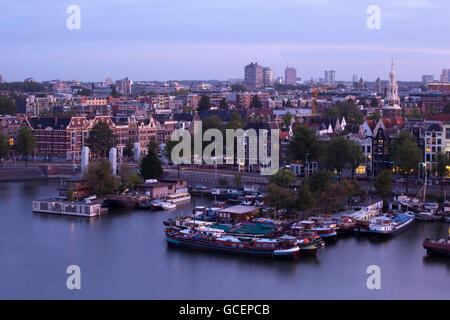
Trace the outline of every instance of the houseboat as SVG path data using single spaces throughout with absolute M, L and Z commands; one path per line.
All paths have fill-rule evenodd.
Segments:
M 167 195 L 166 199 L 166 203 L 167 202 L 171 204 L 176 204 L 181 202 L 190 201 L 191 197 L 192 196 L 188 193 L 186 192 L 184 193 L 178 193 Z
M 275 239 L 263 238 L 239 237 L 228 235 L 227 236 L 223 230 L 204 227 L 192 228 L 185 228 L 181 229 L 176 227 L 172 227 L 165 228 L 166 238 L 169 245 L 194 249 L 220 252 L 271 258 L 298 258 L 300 249 L 295 237 L 284 236 Z
M 355 228 L 355 231 L 365 234 L 382 235 L 392 235 L 404 230 L 414 222 L 415 216 L 413 212 L 405 212 L 393 218 L 386 215 L 382 215 L 371 219 L 368 224 L 364 227 L 361 225 Z
M 449 233 L 447 237 L 447 239 L 437 239 L 435 240 L 426 238 L 423 243 L 423 247 L 427 250 L 427 254 L 435 254 L 439 255 L 450 256 L 450 230 L 449 228 Z
M 443 217 L 435 214 L 434 212 L 430 211 L 421 211 L 419 212 L 415 212 L 415 216 L 417 220 L 422 221 L 435 221 L 442 220 Z
M 100 202 L 84 201 L 80 201 L 74 202 L 61 199 L 47 199 L 43 200 L 37 200 L 32 202 L 32 208 L 33 212 L 38 213 L 48 213 L 62 215 L 66 215 L 86 217 L 91 217 L 98 216 L 106 211 L 106 209 L 102 207 Z

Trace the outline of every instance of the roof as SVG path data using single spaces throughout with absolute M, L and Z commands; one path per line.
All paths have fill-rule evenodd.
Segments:
M 240 214 L 245 214 L 250 213 L 256 210 L 258 208 L 254 206 L 236 205 L 234 206 L 233 206 L 219 210 L 219 212 L 227 213 Z
M 70 116 L 39 116 L 37 117 L 33 117 L 29 118 L 29 122 L 32 128 L 35 129 L 45 129 L 50 127 L 54 130 L 64 130 L 70 123 L 72 117 Z
M 219 117 L 222 122 L 226 122 L 230 121 L 230 116 L 231 118 L 232 113 L 236 112 L 241 116 L 239 117 L 244 118 L 246 116 L 246 110 L 205 110 L 199 115 L 202 120 L 207 117 L 211 116 L 215 116 Z
M 425 119 L 427 121 L 437 121 L 450 122 L 450 114 L 438 114 L 436 115 L 427 115 Z

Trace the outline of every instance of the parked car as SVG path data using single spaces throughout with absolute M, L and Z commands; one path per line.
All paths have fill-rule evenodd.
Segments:
M 207 187 L 203 185 L 199 184 L 197 185 L 195 185 L 194 188 L 197 189 L 201 189 L 202 190 L 207 189 Z

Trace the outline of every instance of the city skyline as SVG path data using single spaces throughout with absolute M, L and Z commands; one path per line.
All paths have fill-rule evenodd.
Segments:
M 446 35 L 445 20 L 450 4 L 424 0 L 398 1 L 377 1 L 381 11 L 381 30 L 369 30 L 365 24 L 369 16 L 366 12 L 372 1 L 345 3 L 331 0 L 272 3 L 266 0 L 232 1 L 225 5 L 219 1 L 201 1 L 194 3 L 132 0 L 134 1 L 77 1 L 81 14 L 81 29 L 67 30 L 66 21 L 70 15 L 65 11 L 72 2 L 62 1 L 56 4 L 45 0 L 38 4 L 30 1 L 19 3 L 8 1 L 3 5 L 0 15 L 0 28 L 5 31 L 0 56 L 0 71 L 5 81 L 20 81 L 31 76 L 40 81 L 55 79 L 77 79 L 83 81 L 100 81 L 107 77 L 118 79 L 126 77 L 137 80 L 204 79 L 242 78 L 242 67 L 257 58 L 259 64 L 273 68 L 276 77 L 284 74 L 285 62 L 289 58 L 289 65 L 297 69 L 297 76 L 306 79 L 321 77 L 324 70 L 336 70 L 337 80 L 350 80 L 353 74 L 362 75 L 364 79 L 387 78 L 386 66 L 393 57 L 396 61 L 399 79 L 405 81 L 420 81 L 422 75 L 431 74 L 438 78 L 442 69 L 448 68 L 449 47 L 442 43 Z

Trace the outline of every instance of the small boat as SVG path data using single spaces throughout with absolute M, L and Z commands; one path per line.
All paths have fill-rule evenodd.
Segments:
M 415 216 L 413 212 L 408 211 L 397 216 L 392 218 L 386 215 L 378 216 L 370 220 L 366 228 L 359 227 L 354 230 L 361 233 L 369 234 L 378 235 L 392 235 L 404 230 L 414 222 Z
M 419 212 L 416 212 L 415 215 L 416 219 L 420 221 L 435 221 L 440 220 L 443 218 L 440 216 L 436 215 L 432 212 L 428 211 L 423 211 Z
M 435 254 L 447 256 L 450 256 L 450 228 L 449 230 L 449 234 L 446 239 L 438 239 L 434 240 L 429 238 L 425 239 L 423 243 L 423 247 L 427 250 L 427 254 Z
M 176 208 L 176 205 L 172 203 L 164 202 L 161 203 L 161 208 L 164 210 L 170 210 Z
M 166 202 L 173 204 L 175 204 L 181 202 L 188 201 L 191 199 L 191 195 L 188 193 L 180 193 L 176 194 L 168 195 L 166 198 Z

